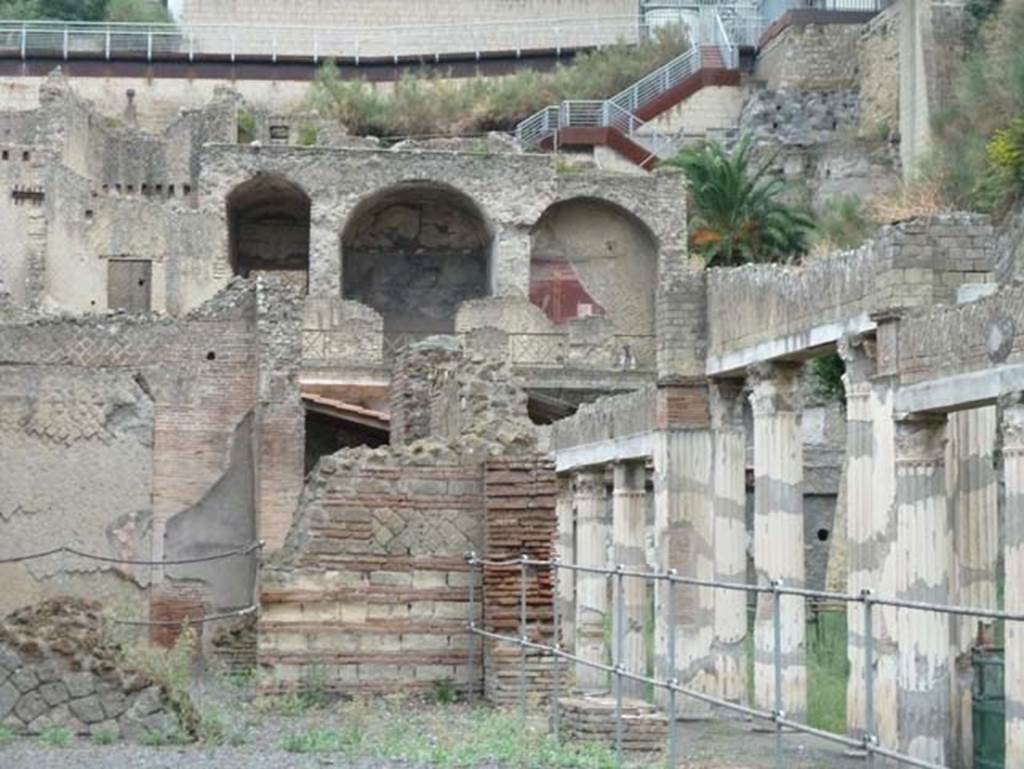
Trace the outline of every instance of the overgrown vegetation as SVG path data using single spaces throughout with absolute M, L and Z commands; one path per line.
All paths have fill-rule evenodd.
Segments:
M 857 248 L 867 240 L 877 227 L 877 223 L 866 209 L 862 200 L 858 195 L 836 195 L 816 218 L 816 224 L 812 245 L 815 253 L 826 254 L 836 250 L 845 250 Z
M 128 663 L 142 672 L 153 681 L 162 686 L 179 721 L 179 729 L 173 734 L 152 734 L 154 740 L 167 740 L 153 744 L 170 744 L 202 736 L 202 719 L 192 702 L 189 691 L 191 686 L 193 658 L 197 637 L 194 629 L 187 622 L 183 622 L 181 632 L 170 650 L 145 645 L 140 645 L 130 650 L 126 655 Z
M 171 21 L 163 4 L 139 0 L 0 0 L 0 18 L 8 19 L 31 20 L 102 21 L 155 23 Z
M 343 80 L 334 62 L 328 61 L 322 66 L 308 95 L 307 106 L 327 118 L 337 119 L 351 134 L 387 136 L 462 135 L 492 130 L 510 130 L 519 121 L 545 106 L 567 99 L 597 99 L 609 97 L 686 50 L 686 37 L 679 28 L 664 28 L 653 38 L 636 46 L 616 45 L 580 55 L 570 64 L 558 66 L 554 72 L 548 73 L 526 70 L 501 78 L 452 79 L 442 74 L 417 73 L 404 75 L 391 91 L 378 90 L 363 80 Z
M 845 400 L 845 386 L 843 382 L 843 376 L 845 372 L 845 365 L 840 355 L 835 353 L 812 359 L 810 366 L 810 371 L 816 392 L 824 398 L 841 401 Z
M 915 179 L 901 197 L 921 200 L 926 205 L 920 213 L 929 213 L 927 204 L 931 201 L 944 208 L 970 209 L 1000 215 L 1024 197 L 1024 45 L 1024 0 L 1005 0 L 998 6 L 993 2 L 978 2 L 973 5 L 975 16 L 984 20 L 974 49 L 963 64 L 950 105 L 935 118 L 935 146 L 923 161 Z
M 458 767 L 488 765 L 574 769 L 611 769 L 615 764 L 613 752 L 604 745 L 556 743 L 543 724 L 524 723 L 517 714 L 498 710 L 482 709 L 452 712 L 448 710 L 404 708 L 392 711 L 386 703 L 357 701 L 343 710 L 344 724 L 336 729 L 310 728 L 287 735 L 281 743 L 285 751 L 303 753 L 341 753 L 353 759 L 374 759 L 440 767 Z
M 100 729 L 93 734 L 93 742 L 98 745 L 105 746 L 114 744 L 118 739 L 116 734 L 113 730 L 107 729 Z
M 819 610 L 814 617 L 814 621 L 808 625 L 807 635 L 808 649 L 807 657 L 808 673 L 808 722 L 810 726 L 841 734 L 846 734 L 846 692 L 849 675 L 849 664 L 847 656 L 847 629 L 846 614 L 844 610 Z
M 684 149 L 669 163 L 683 169 L 689 182 L 690 240 L 692 249 L 703 256 L 707 266 L 730 266 L 751 262 L 778 262 L 798 257 L 806 252 L 814 225 L 813 219 L 808 211 L 785 202 L 786 182 L 774 172 L 774 156 L 755 162 L 752 157 L 752 145 L 749 137 L 743 137 L 731 153 L 718 142 L 712 141 Z

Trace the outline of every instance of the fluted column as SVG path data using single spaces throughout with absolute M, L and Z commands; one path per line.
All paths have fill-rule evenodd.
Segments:
M 654 453 L 655 479 L 655 538 L 659 570 L 674 569 L 681 576 L 712 580 L 715 573 L 713 546 L 714 532 L 711 475 L 712 452 L 706 386 L 694 384 L 675 396 L 687 405 L 687 425 L 659 431 Z M 665 582 L 656 585 L 656 671 L 661 678 L 677 678 L 682 685 L 710 693 L 717 691 L 714 676 L 714 589 L 680 584 L 674 586 L 674 630 L 670 634 L 668 592 Z M 706 714 L 707 707 L 692 698 L 679 698 L 679 713 L 692 716 Z M 674 669 L 670 663 L 670 636 L 674 635 Z
M 1024 396 L 1018 394 L 1001 402 L 1003 474 L 1005 488 L 1004 519 L 1005 611 L 1017 613 L 1024 612 Z M 1006 719 L 1005 731 L 1006 747 L 1006 767 L 1024 767 L 1024 624 L 1017 622 L 1007 622 L 1005 636 L 1005 697 Z
M 568 476 L 560 476 L 558 480 L 556 503 L 556 511 L 558 531 L 558 556 L 563 564 L 575 564 L 575 511 L 572 478 Z M 559 630 L 561 645 L 569 651 L 574 648 L 575 625 L 576 621 L 574 604 L 576 584 L 576 572 L 569 569 L 560 569 L 557 575 L 558 581 L 558 593 L 556 597 L 559 608 L 560 626 Z
M 874 342 L 857 336 L 842 340 L 839 347 L 846 369 L 844 377 L 847 419 L 846 495 L 847 503 L 847 590 L 854 595 L 868 588 L 878 595 L 893 596 L 897 595 L 895 492 L 891 377 L 877 376 L 877 356 Z M 896 745 L 898 706 L 895 642 L 896 611 L 890 607 L 877 606 L 873 609 L 875 734 L 884 746 Z M 850 735 L 861 736 L 865 729 L 865 648 L 863 607 L 858 604 L 847 604 L 849 676 L 847 690 L 847 724 Z
M 714 566 L 716 580 L 741 583 L 746 581 L 747 539 L 745 510 L 746 490 L 746 437 L 743 419 L 743 383 L 739 381 L 724 381 L 711 384 L 710 401 L 713 449 Z M 747 692 L 747 671 L 744 644 L 747 634 L 747 596 L 743 591 L 716 590 L 714 602 L 715 652 L 715 670 L 718 696 L 731 701 L 743 701 Z
M 581 470 L 575 478 L 575 502 L 577 521 L 576 555 L 579 566 L 608 568 L 607 555 L 608 527 L 606 521 L 607 498 L 603 468 Z M 576 590 L 576 624 L 575 641 L 576 655 L 588 661 L 605 664 L 609 661 L 605 635 L 605 625 L 608 608 L 607 580 L 604 575 L 577 571 Z M 576 686 L 583 691 L 598 691 L 608 689 L 607 673 L 578 663 L 576 667 Z
M 954 557 L 951 579 L 953 604 L 997 609 L 996 574 L 999 551 L 998 488 L 995 466 L 995 447 L 998 420 L 995 405 L 956 412 L 949 415 L 946 472 L 946 481 L 952 514 Z M 954 669 L 952 714 L 955 722 L 956 755 L 963 766 L 971 766 L 974 749 L 972 718 L 973 686 L 972 650 L 982 635 L 992 639 L 992 622 L 974 617 L 954 618 L 954 652 L 957 657 Z
M 750 372 L 752 386 L 751 399 L 754 423 L 754 469 L 755 479 L 754 558 L 758 581 L 763 585 L 779 579 L 788 587 L 804 587 L 805 571 L 802 484 L 803 464 L 800 426 L 801 410 L 800 386 L 802 366 L 798 364 L 776 363 L 759 365 Z M 773 610 L 781 614 L 782 707 L 790 718 L 803 719 L 806 713 L 807 680 L 805 654 L 805 601 L 802 597 L 783 596 L 777 608 L 772 595 L 761 593 L 758 597 L 755 631 L 754 688 L 756 706 L 770 710 L 775 709 Z
M 614 468 L 613 505 L 613 541 L 615 562 L 626 567 L 628 571 L 645 571 L 646 500 L 646 467 L 644 461 L 618 462 Z M 623 578 L 623 628 L 613 636 L 622 639 L 621 661 L 627 671 L 641 675 L 647 675 L 647 653 L 644 630 L 647 588 L 644 580 L 637 578 Z M 623 678 L 623 694 L 628 697 L 643 698 L 645 694 L 645 684 Z
M 952 555 L 952 529 L 945 485 L 945 447 L 947 418 L 940 413 L 896 421 L 895 459 L 900 598 L 907 600 L 949 604 Z M 951 717 L 951 649 L 950 642 L 951 620 L 949 615 L 901 608 L 898 612 L 899 684 L 899 748 L 913 757 L 945 765 L 950 755 Z

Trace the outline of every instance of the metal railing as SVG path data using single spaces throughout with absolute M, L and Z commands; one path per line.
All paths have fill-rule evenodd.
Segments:
M 907 611 L 926 612 L 1024 623 L 1024 613 L 1020 613 L 907 600 L 874 594 L 869 588 L 856 595 L 789 587 L 777 580 L 766 585 L 684 577 L 671 570 L 664 572 L 635 571 L 621 565 L 611 568 L 561 563 L 559 559 L 537 560 L 525 555 L 509 560 L 484 560 L 471 553 L 466 558 L 472 568 L 520 570 L 519 637 L 500 634 L 478 626 L 474 595 L 471 590 L 467 628 L 472 636 L 518 645 L 522 649 L 519 704 L 525 720 L 527 699 L 526 651 L 531 649 L 577 665 L 605 672 L 612 677 L 615 706 L 615 750 L 617 765 L 622 766 L 623 742 L 623 682 L 628 680 L 666 691 L 668 695 L 668 743 L 669 767 L 679 766 L 679 750 L 677 696 L 682 696 L 774 725 L 777 766 L 784 767 L 783 730 L 806 734 L 865 753 L 867 767 L 874 768 L 877 756 L 921 769 L 954 769 L 950 766 L 909 755 L 880 744 L 877 732 L 875 701 L 875 669 L 877 640 L 874 635 L 875 607 L 891 607 Z M 665 584 L 667 667 L 673 677 L 676 672 L 675 656 L 677 629 L 675 589 L 679 586 L 711 588 L 772 596 L 772 655 L 774 703 L 771 711 L 730 701 L 681 685 L 675 677 L 664 679 L 627 670 L 623 663 L 624 599 L 624 582 L 627 578 Z M 783 631 L 780 603 L 783 597 L 856 604 L 862 606 L 864 713 L 864 736 L 856 738 L 814 727 L 787 717 L 782 684 L 784 664 L 782 643 Z M 563 649 L 560 640 L 559 580 L 561 571 L 601 575 L 614 580 L 611 601 L 614 664 L 608 665 L 584 658 Z M 527 584 L 530 574 L 546 570 L 552 574 L 552 640 L 550 644 L 530 640 L 527 607 Z M 556 742 L 560 739 L 559 694 L 563 687 L 558 663 L 552 664 L 551 723 Z
M 759 0 L 759 15 L 764 21 L 763 29 L 776 21 L 790 10 L 816 10 L 840 12 L 865 13 L 876 13 L 882 11 L 890 4 L 892 0 Z
M 605 127 L 617 130 L 649 151 L 648 159 L 670 157 L 675 152 L 675 142 L 635 115 L 701 69 L 704 64 L 704 47 L 718 48 L 724 66 L 729 69 L 738 69 L 738 47 L 733 43 L 718 11 L 711 8 L 704 8 L 699 23 L 690 27 L 690 46 L 688 50 L 660 67 L 605 101 L 564 101 L 560 105 L 545 107 L 518 124 L 515 133 L 516 140 L 523 149 L 529 149 L 550 141 L 553 149 L 557 149 L 559 132 L 565 129 L 583 127 Z
M 0 56 L 26 59 L 39 56 L 69 58 L 84 57 L 108 59 L 127 56 L 146 59 L 177 58 L 259 56 L 277 60 L 278 56 L 300 57 L 316 61 L 331 57 L 385 57 L 420 56 L 437 58 L 443 55 L 500 52 L 521 54 L 525 51 L 588 48 L 620 43 L 636 44 L 646 33 L 646 25 L 636 16 L 609 16 L 589 18 L 565 18 L 364 27 L 198 25 L 0 20 Z

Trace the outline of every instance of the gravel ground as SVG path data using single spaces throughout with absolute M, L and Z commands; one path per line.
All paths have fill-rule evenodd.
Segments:
M 553 761 L 502 763 L 486 758 L 459 764 L 453 752 L 439 765 L 416 759 L 438 744 L 462 746 L 475 740 L 490 747 L 510 740 L 528 744 L 540 742 L 540 734 L 510 735 L 515 716 L 496 715 L 490 710 L 462 705 L 440 705 L 411 700 L 336 705 L 306 710 L 292 707 L 290 716 L 255 700 L 251 693 L 232 686 L 218 684 L 217 688 L 197 689 L 194 695 L 201 709 L 221 721 L 226 741 L 240 744 L 151 747 L 124 743 L 102 746 L 80 737 L 64 748 L 47 746 L 38 738 L 21 737 L 0 745 L 0 769 L 264 769 L 320 769 L 327 766 L 351 769 L 416 769 L 458 765 L 474 769 L 503 769 L 514 766 L 554 767 Z M 682 766 L 686 769 L 775 769 L 774 734 L 753 730 L 750 724 L 735 720 L 680 723 Z M 822 741 L 790 733 L 784 737 L 786 769 L 850 769 L 863 766 L 863 760 L 845 756 L 842 750 Z M 287 736 L 319 729 L 351 734 L 354 729 L 363 736 L 359 747 L 345 752 L 292 753 L 281 746 Z M 587 769 L 608 768 L 611 754 L 590 755 L 577 766 Z M 649 758 L 629 762 L 636 769 L 663 765 Z M 490 719 L 483 729 L 483 736 L 476 728 L 482 719 Z M 533 728 L 542 729 L 540 712 Z

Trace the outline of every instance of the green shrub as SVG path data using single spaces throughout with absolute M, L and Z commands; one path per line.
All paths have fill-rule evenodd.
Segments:
M 105 19 L 114 22 L 165 23 L 171 20 L 165 7 L 160 3 L 151 2 L 147 0 L 108 0 Z
M 1019 43 L 1024 37 L 1024 0 L 1005 0 L 997 12 L 990 15 L 979 33 L 977 46 L 962 65 L 950 103 L 934 120 L 935 141 L 933 150 L 923 159 L 917 171 L 920 183 L 933 186 L 939 191 L 946 206 L 1001 213 L 1021 190 L 1020 181 L 1007 174 L 998 161 L 1002 145 L 1013 140 L 1016 131 L 1014 127 L 1024 114 L 1024 47 Z M 982 16 L 988 16 L 994 4 L 989 4 Z M 998 150 L 995 159 L 991 149 Z
M 821 396 L 829 399 L 841 401 L 845 399 L 845 386 L 842 378 L 845 373 L 845 365 L 840 355 L 834 353 L 816 358 L 811 361 L 810 370 L 815 391 Z
M 362 80 L 344 81 L 332 60 L 321 66 L 307 97 L 307 107 L 336 120 L 352 134 L 386 136 L 461 135 L 490 130 L 510 130 L 521 120 L 543 107 L 568 98 L 579 99 L 607 98 L 687 49 L 687 37 L 677 28 L 666 28 L 638 46 L 615 45 L 580 55 L 570 64 L 558 66 L 552 74 L 526 70 L 500 78 L 478 78 L 458 80 L 428 70 L 404 75 L 390 92 L 382 92 Z
M 39 736 L 40 741 L 49 746 L 63 748 L 69 747 L 72 743 L 74 735 L 71 730 L 66 727 L 58 726 L 52 726 L 45 729 Z
M 856 195 L 840 195 L 830 200 L 826 208 L 818 215 L 814 238 L 816 249 L 823 252 L 856 248 L 863 244 L 877 227 L 867 213 L 860 197 Z
M 246 144 L 252 142 L 256 136 L 256 121 L 254 116 L 246 110 L 239 110 L 236 117 L 237 133 L 237 142 L 241 144 Z
M 458 693 L 451 678 L 436 679 L 432 684 L 431 693 L 431 700 L 438 704 L 451 704 L 457 701 L 458 697 Z
M 304 124 L 299 127 L 298 134 L 298 145 L 308 147 L 317 145 L 319 134 L 319 130 L 316 126 L 309 124 Z

